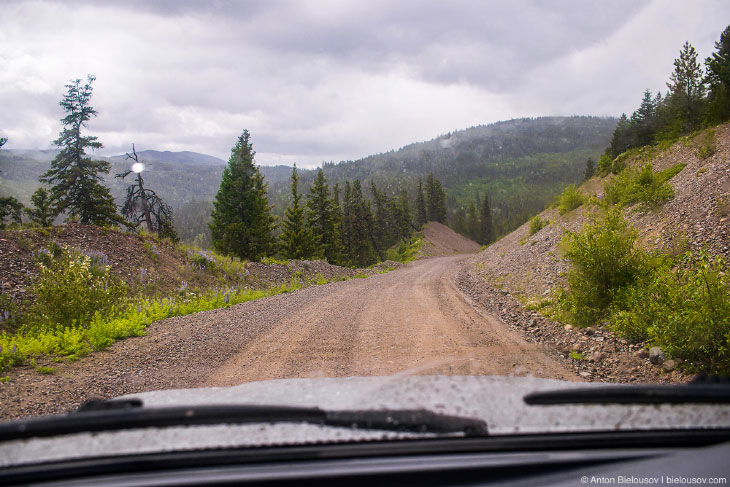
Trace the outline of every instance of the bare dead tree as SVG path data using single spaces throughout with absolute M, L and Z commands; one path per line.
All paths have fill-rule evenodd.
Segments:
M 136 173 L 134 183 L 127 187 L 127 194 L 120 213 L 131 222 L 131 227 L 136 228 L 144 222 L 148 232 L 177 239 L 172 225 L 173 221 L 172 208 L 161 199 L 153 190 L 145 188 L 142 173 L 142 167 L 133 143 L 132 153 L 126 153 L 127 161 L 133 161 L 131 168 L 115 176 L 123 179 L 131 173 Z

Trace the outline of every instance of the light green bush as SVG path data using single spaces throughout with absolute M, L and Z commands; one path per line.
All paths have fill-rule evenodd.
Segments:
M 568 313 L 577 323 L 587 325 L 592 324 L 604 317 L 617 291 L 631 285 L 639 278 L 647 273 L 648 255 L 635 246 L 637 233 L 624 219 L 619 209 L 612 208 L 607 211 L 603 219 L 593 214 L 590 221 L 584 225 L 580 232 L 567 232 L 561 244 L 565 251 L 565 256 L 573 266 L 567 276 L 568 287 L 559 295 L 560 308 Z
M 543 228 L 548 225 L 548 222 L 540 219 L 539 215 L 534 216 L 529 222 L 529 226 L 528 235 L 532 236 Z
M 89 321 L 96 313 L 105 314 L 121 303 L 126 294 L 126 289 L 123 283 L 111 274 L 103 254 L 83 254 L 65 247 L 62 252 L 54 254 L 40 253 L 44 256 L 39 259 L 39 274 L 32 287 L 32 291 L 36 296 L 36 301 L 29 311 L 29 319 L 25 327 L 54 329 L 58 327 L 77 326 L 87 326 Z
M 558 204 L 558 209 L 560 216 L 582 205 L 585 200 L 585 195 L 574 185 L 569 185 L 559 197 Z
M 645 340 L 659 346 L 670 356 L 683 359 L 689 369 L 723 375 L 730 375 L 730 276 L 725 262 L 720 257 L 710 258 L 703 253 L 686 253 L 678 263 L 667 259 L 660 265 L 656 266 L 650 279 L 626 289 L 622 297 L 618 299 L 610 320 L 612 328 L 619 333 L 630 338 Z
M 642 208 L 648 209 L 660 205 L 674 196 L 674 192 L 668 181 L 683 169 L 687 164 L 679 164 L 658 173 L 654 173 L 651 164 L 647 164 L 640 169 L 629 167 L 604 184 L 604 202 L 610 205 L 629 205 L 637 202 L 641 203 Z
M 418 257 L 419 252 L 423 244 L 423 236 L 421 232 L 418 232 L 413 234 L 408 241 L 402 241 L 386 251 L 386 259 L 396 261 L 396 262 L 407 263 L 416 260 Z

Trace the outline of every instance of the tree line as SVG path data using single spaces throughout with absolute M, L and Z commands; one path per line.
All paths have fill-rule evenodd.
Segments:
M 254 161 L 254 152 L 249 131 L 244 130 L 233 149 L 227 165 L 223 172 L 220 188 L 213 203 L 213 209 L 209 225 L 213 247 L 222 252 L 242 259 L 257 260 L 267 256 L 278 255 L 287 259 L 324 259 L 333 264 L 349 266 L 364 267 L 385 259 L 387 249 L 400 242 L 407 242 L 412 234 L 428 221 L 446 222 L 446 197 L 439 181 L 431 174 L 424 181 L 419 181 L 415 196 L 411 199 L 406 188 L 401 189 L 397 198 L 389 195 L 371 181 L 369 185 L 369 199 L 361 180 L 347 181 L 330 186 L 322 168 L 318 169 L 314 180 L 306 196 L 300 192 L 300 177 L 295 164 L 291 173 L 289 202 L 277 231 L 277 220 L 268 201 L 266 183 Z
M 248 130 L 244 130 L 233 149 L 222 175 L 219 189 L 211 208 L 203 201 L 199 211 L 210 213 L 210 240 L 215 249 L 250 261 L 276 255 L 289 259 L 325 259 L 334 264 L 363 267 L 385 259 L 386 251 L 398 242 L 407 242 L 413 232 L 429 221 L 447 222 L 446 196 L 440 181 L 431 174 L 423 181 L 419 179 L 412 201 L 405 187 L 394 198 L 371 181 L 366 191 L 359 179 L 330 187 L 321 167 L 306 197 L 300 193 L 300 182 L 296 166 L 292 169 L 289 202 L 281 221 L 271 213 L 265 181 L 254 161 L 255 155 Z M 123 204 L 118 209 L 110 191 L 103 183 L 103 176 L 109 173 L 111 165 L 108 161 L 94 159 L 86 153 L 103 147 L 97 137 L 85 135 L 82 131 L 97 113 L 90 103 L 95 79 L 89 74 L 85 83 L 77 79 L 64 86 L 68 89 L 59 104 L 65 111 L 60 135 L 53 143 L 61 149 L 48 170 L 38 178 L 42 184 L 31 197 L 32 207 L 26 208 L 13 197 L 0 199 L 0 223 L 10 222 L 20 224 L 24 214 L 33 224 L 50 227 L 59 215 L 66 214 L 66 221 L 77 221 L 82 224 L 105 226 L 122 226 L 129 230 L 144 228 L 151 233 L 177 240 L 171 207 L 153 190 L 146 185 L 143 176 L 144 165 L 140 163 L 134 145 L 126 158 L 132 167 L 115 176 L 122 180 L 132 176 Z
M 674 69 L 667 84 L 668 91 L 663 97 L 660 91 L 653 95 L 650 89 L 646 89 L 640 104 L 630 117 L 622 114 L 613 133 L 610 144 L 599 162 L 599 170 L 606 172 L 612 159 L 629 149 L 648 145 L 663 141 L 671 141 L 700 129 L 730 120 L 730 25 L 722 33 L 719 41 L 715 42 L 715 52 L 704 60 L 704 69 L 698 58 L 698 53 L 689 42 L 685 42 L 678 57 L 674 62 Z

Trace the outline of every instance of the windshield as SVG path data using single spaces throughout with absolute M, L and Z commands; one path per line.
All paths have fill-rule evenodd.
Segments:
M 355 414 L 365 410 L 422 411 L 480 421 L 443 432 L 440 419 L 398 420 L 410 435 L 482 431 L 504 434 L 612 429 L 717 428 L 730 424 L 726 399 L 700 388 L 648 404 L 632 390 L 587 406 L 582 395 L 567 407 L 525 404 L 523 397 L 531 393 L 605 384 L 678 384 L 730 374 L 730 97 L 730 5 L 724 2 L 416 2 L 83 2 L 6 1 L 0 21 L 0 306 L 0 421 L 72 412 L 91 399 L 138 398 L 131 410 L 179 406 L 254 405 L 314 408 L 317 423 L 339 427 L 331 411 L 347 411 L 353 425 L 388 429 L 393 421 Z M 278 441 L 304 438 L 279 424 Z M 363 432 L 339 441 L 373 439 Z

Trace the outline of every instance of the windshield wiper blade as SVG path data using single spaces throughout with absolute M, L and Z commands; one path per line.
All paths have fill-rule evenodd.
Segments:
M 175 426 L 271 423 L 306 423 L 324 426 L 417 433 L 461 433 L 467 436 L 487 436 L 487 425 L 482 420 L 438 414 L 423 409 L 405 410 L 350 410 L 328 411 L 317 408 L 290 407 L 262 405 L 213 405 L 182 407 L 143 408 L 140 400 L 122 401 L 98 401 L 83 406 L 73 413 L 0 423 L 0 442 L 25 438 L 57 436 L 78 433 Z
M 726 404 L 730 403 L 730 385 L 726 384 L 696 383 L 681 385 L 618 385 L 590 387 L 545 391 L 532 393 L 523 397 L 524 402 L 530 405 L 587 404 L 690 404 L 705 403 Z

